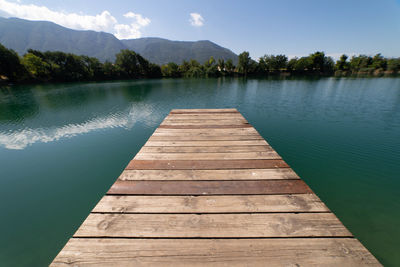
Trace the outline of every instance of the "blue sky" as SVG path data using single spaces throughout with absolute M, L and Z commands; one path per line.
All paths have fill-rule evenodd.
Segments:
M 160 37 L 175 40 L 210 40 L 235 52 L 249 51 L 251 56 L 256 59 L 265 54 L 285 54 L 291 56 L 303 56 L 318 50 L 336 57 L 342 53 L 353 54 L 375 54 L 379 52 L 388 57 L 400 57 L 400 0 L 358 0 L 336 1 L 318 0 L 244 1 L 222 0 L 207 1 L 181 0 L 157 1 L 150 0 L 112 1 L 99 0 L 95 1 L 70 0 L 66 1 L 0 0 L 0 16 L 17 17 L 35 20 L 50 20 L 69 28 L 101 30 L 112 33 L 120 38 L 145 37 Z

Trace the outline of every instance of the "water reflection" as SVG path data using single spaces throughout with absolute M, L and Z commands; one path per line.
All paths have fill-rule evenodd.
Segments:
M 157 81 L 144 83 L 142 80 L 135 82 L 127 83 L 75 84 L 42 85 L 8 88 L 0 88 L 0 126 L 0 146 L 9 149 L 23 149 L 30 145 L 37 143 L 47 143 L 96 131 L 117 128 L 131 129 L 137 121 L 143 121 L 144 124 L 151 125 L 161 119 L 160 115 L 155 112 L 153 105 L 146 105 L 144 101 L 154 86 L 158 86 Z
M 7 266 L 47 266 L 128 162 L 172 108 L 214 108 L 237 107 L 279 153 L 328 205 L 354 234 L 384 263 L 400 266 L 400 257 L 396 250 L 399 246 L 400 234 L 398 227 L 400 220 L 398 195 L 400 186 L 399 174 L 400 142 L 400 79 L 318 79 L 314 80 L 286 79 L 172 79 L 101 83 L 24 86 L 0 89 L 0 187 L 4 205 L 0 208 L 4 232 L 0 241 L 0 263 L 12 262 Z
M 121 128 L 130 129 L 134 126 L 136 122 L 144 118 L 148 118 L 152 114 L 151 109 L 142 109 L 138 113 L 133 106 L 125 112 L 114 113 L 104 117 L 99 117 L 77 124 L 68 124 L 61 127 L 39 128 L 36 129 L 30 128 L 8 132 L 0 132 L 0 145 L 8 149 L 23 149 L 30 145 L 39 142 L 46 143 L 59 140 L 62 138 L 70 138 L 79 135 L 89 133 L 95 131 L 116 128 Z
M 34 116 L 39 110 L 39 106 L 31 90 L 24 90 L 16 91 L 15 88 L 7 88 L 1 88 L 0 93 L 0 122 L 15 122 L 17 123 L 27 118 Z

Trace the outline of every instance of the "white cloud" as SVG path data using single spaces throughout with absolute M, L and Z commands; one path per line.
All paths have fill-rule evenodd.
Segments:
M 141 26 L 146 26 L 151 22 L 149 18 L 146 18 L 144 17 L 140 14 L 136 14 L 132 12 L 129 12 L 123 15 L 123 16 L 127 18 L 131 18 L 135 19 L 137 23 Z
M 120 39 L 122 39 L 137 38 L 141 36 L 141 28 L 147 26 L 152 21 L 148 18 L 144 17 L 140 14 L 136 14 L 132 12 L 129 12 L 123 15 L 123 16 L 130 19 L 134 19 L 134 22 L 129 25 L 125 24 L 116 24 L 114 28 L 115 30 L 115 36 Z
M 103 31 L 113 33 L 118 38 L 139 38 L 142 34 L 141 29 L 151 23 L 151 19 L 144 17 L 140 14 L 136 14 L 132 12 L 128 12 L 123 16 L 134 21 L 129 24 L 124 24 L 118 23 L 117 19 L 108 11 L 106 10 L 96 15 L 86 15 L 74 13 L 70 13 L 51 10 L 45 6 L 40 6 L 32 4 L 22 4 L 13 2 L 9 2 L 6 0 L 0 0 L 0 10 L 11 16 L 31 20 L 43 20 L 50 21 L 69 28 L 80 30 L 88 30 Z
M 190 18 L 189 20 L 192 26 L 199 27 L 203 26 L 204 24 L 204 18 L 198 13 L 190 13 Z

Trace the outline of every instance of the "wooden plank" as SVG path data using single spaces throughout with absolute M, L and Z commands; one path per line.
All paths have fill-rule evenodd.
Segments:
M 120 266 L 152 265 L 157 266 L 190 266 L 194 265 L 231 266 L 367 266 L 380 266 L 376 260 L 351 234 L 335 216 L 312 191 L 279 156 L 236 109 L 179 109 L 171 112 L 101 200 L 54 261 L 53 266 L 69 265 Z
M 329 210 L 319 198 L 314 194 L 300 194 L 296 195 L 257 195 L 199 196 L 114 196 L 108 195 L 104 196 L 92 211 L 99 213 L 220 213 L 269 212 L 329 212 Z
M 136 155 L 134 159 L 143 160 L 218 160 L 241 159 L 282 159 L 275 151 L 270 151 L 268 152 L 254 152 L 232 153 L 159 153 L 141 152 Z
M 239 135 L 217 136 L 198 136 L 194 135 L 190 136 L 164 136 L 152 135 L 154 136 L 150 137 L 148 141 L 227 141 L 248 140 L 263 140 L 262 136 L 256 135 Z
M 203 146 L 205 147 L 199 146 L 193 146 L 195 147 L 187 146 L 159 146 L 161 147 L 153 146 L 144 146 L 138 153 L 230 153 L 253 152 L 267 152 L 274 151 L 270 146 L 264 145 L 265 146 L 259 145 L 254 146 Z
M 218 120 L 211 121 L 197 122 L 192 122 L 188 120 L 183 122 L 168 121 L 162 122 L 160 126 L 179 126 L 179 127 L 183 126 L 185 127 L 194 126 L 198 127 L 203 126 L 209 127 L 214 126 L 212 128 L 217 128 L 215 126 L 221 126 L 218 128 L 223 128 L 223 126 L 230 126 L 228 127 L 235 126 L 245 126 L 249 125 L 248 122 L 239 121 L 235 121 L 225 120 L 226 121 Z M 234 127 L 237 128 L 239 127 Z
M 312 191 L 301 179 L 295 179 L 293 180 L 250 180 L 228 181 L 155 181 L 135 181 L 117 180 L 109 190 L 107 194 L 122 195 L 126 194 L 139 195 L 244 195 L 267 194 L 301 194 L 312 193 Z
M 265 237 L 305 237 L 309 236 L 318 237 L 351 237 L 351 234 L 332 213 L 264 213 L 242 214 L 103 214 L 91 213 L 76 232 L 74 237 L 128 237 L 189 238 L 200 237 L 204 238 Z
M 268 143 L 264 140 L 241 140 L 237 141 L 147 141 L 145 145 L 146 146 L 158 146 L 156 147 L 165 146 L 174 146 L 178 147 L 191 146 L 224 146 L 247 146 L 264 145 L 268 145 Z
M 224 113 L 222 114 L 171 114 L 166 117 L 166 118 L 171 119 L 179 119 L 183 120 L 190 119 L 202 119 L 200 120 L 209 119 L 246 119 L 239 113 Z
M 218 128 L 240 128 L 253 127 L 249 124 L 245 124 L 229 125 L 222 125 L 216 124 L 214 125 L 160 125 L 159 128 L 163 128 L 180 129 L 202 129 L 211 128 L 209 129 Z
M 239 113 L 237 109 L 233 108 L 229 108 L 225 109 L 172 109 L 170 112 L 170 114 L 189 113 Z
M 225 266 L 333 266 L 351 267 L 366 266 L 381 266 L 377 260 L 354 238 L 307 238 L 285 239 L 134 239 L 112 238 L 107 239 L 95 238 L 72 238 L 53 262 L 51 266 L 126 266 Z
M 211 133 L 204 131 L 206 132 L 195 134 L 197 133 L 178 133 L 180 132 L 171 133 L 165 132 L 167 133 L 160 132 L 162 133 L 157 132 L 153 133 L 152 137 L 167 137 L 171 138 L 176 137 L 180 138 L 181 137 L 187 138 L 200 137 L 204 138 L 211 137 L 211 138 L 218 137 L 223 137 L 221 138 L 233 136 L 238 138 L 250 136 L 251 138 L 258 137 L 261 139 L 263 138 L 257 133 L 242 133 L 238 134 L 232 133 L 223 134 L 219 133 Z
M 209 135 L 229 135 L 231 134 L 236 135 L 240 135 L 245 134 L 243 135 L 254 134 L 258 134 L 258 133 L 255 129 L 251 127 L 252 128 L 237 128 L 215 129 L 175 129 L 161 128 L 157 128 L 153 134 L 166 133 L 171 134 L 175 136 L 182 135 L 204 135 L 202 134 Z
M 244 169 L 222 170 L 124 170 L 118 179 L 123 180 L 259 180 L 292 179 L 299 179 L 296 173 L 290 168 L 278 168 L 276 169 Z
M 162 121 L 165 122 L 174 122 L 178 123 L 179 122 L 184 123 L 188 122 L 193 123 L 207 123 L 211 124 L 218 123 L 233 123 L 231 124 L 240 123 L 248 123 L 246 119 L 244 118 L 220 118 L 216 117 L 212 118 L 203 118 L 183 119 L 179 119 L 171 117 L 167 117 Z
M 247 120 L 241 119 L 206 119 L 208 120 L 202 119 L 192 119 L 188 120 L 170 119 L 166 118 L 162 123 L 162 125 L 167 125 L 165 124 L 174 125 L 183 125 L 188 124 L 193 125 L 191 124 L 202 125 L 217 124 L 222 125 L 226 125 L 233 124 L 231 125 L 238 124 L 248 124 Z
M 260 169 L 269 168 L 281 168 L 290 167 L 282 160 L 137 160 L 133 159 L 135 160 L 131 160 L 126 169 L 143 169 L 141 170 L 150 169 L 214 169 L 253 169 L 262 168 Z

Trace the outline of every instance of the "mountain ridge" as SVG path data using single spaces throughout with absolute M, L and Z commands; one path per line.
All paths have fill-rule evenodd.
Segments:
M 216 59 L 222 59 L 226 60 L 231 59 L 235 64 L 237 61 L 237 55 L 230 50 L 208 40 L 190 41 L 175 41 L 157 37 L 149 37 L 134 39 L 117 39 L 114 35 L 104 32 L 98 32 L 90 30 L 76 30 L 70 29 L 49 21 L 32 21 L 16 18 L 6 18 L 0 17 L 0 42 L 6 47 L 14 50 L 21 56 L 29 49 L 33 49 L 43 51 L 59 51 L 95 57 L 102 61 L 115 61 L 115 55 L 123 49 L 130 49 L 140 54 L 151 62 L 158 64 L 165 64 L 169 62 L 173 62 L 180 64 L 184 60 L 194 59 L 203 63 L 212 56 Z

